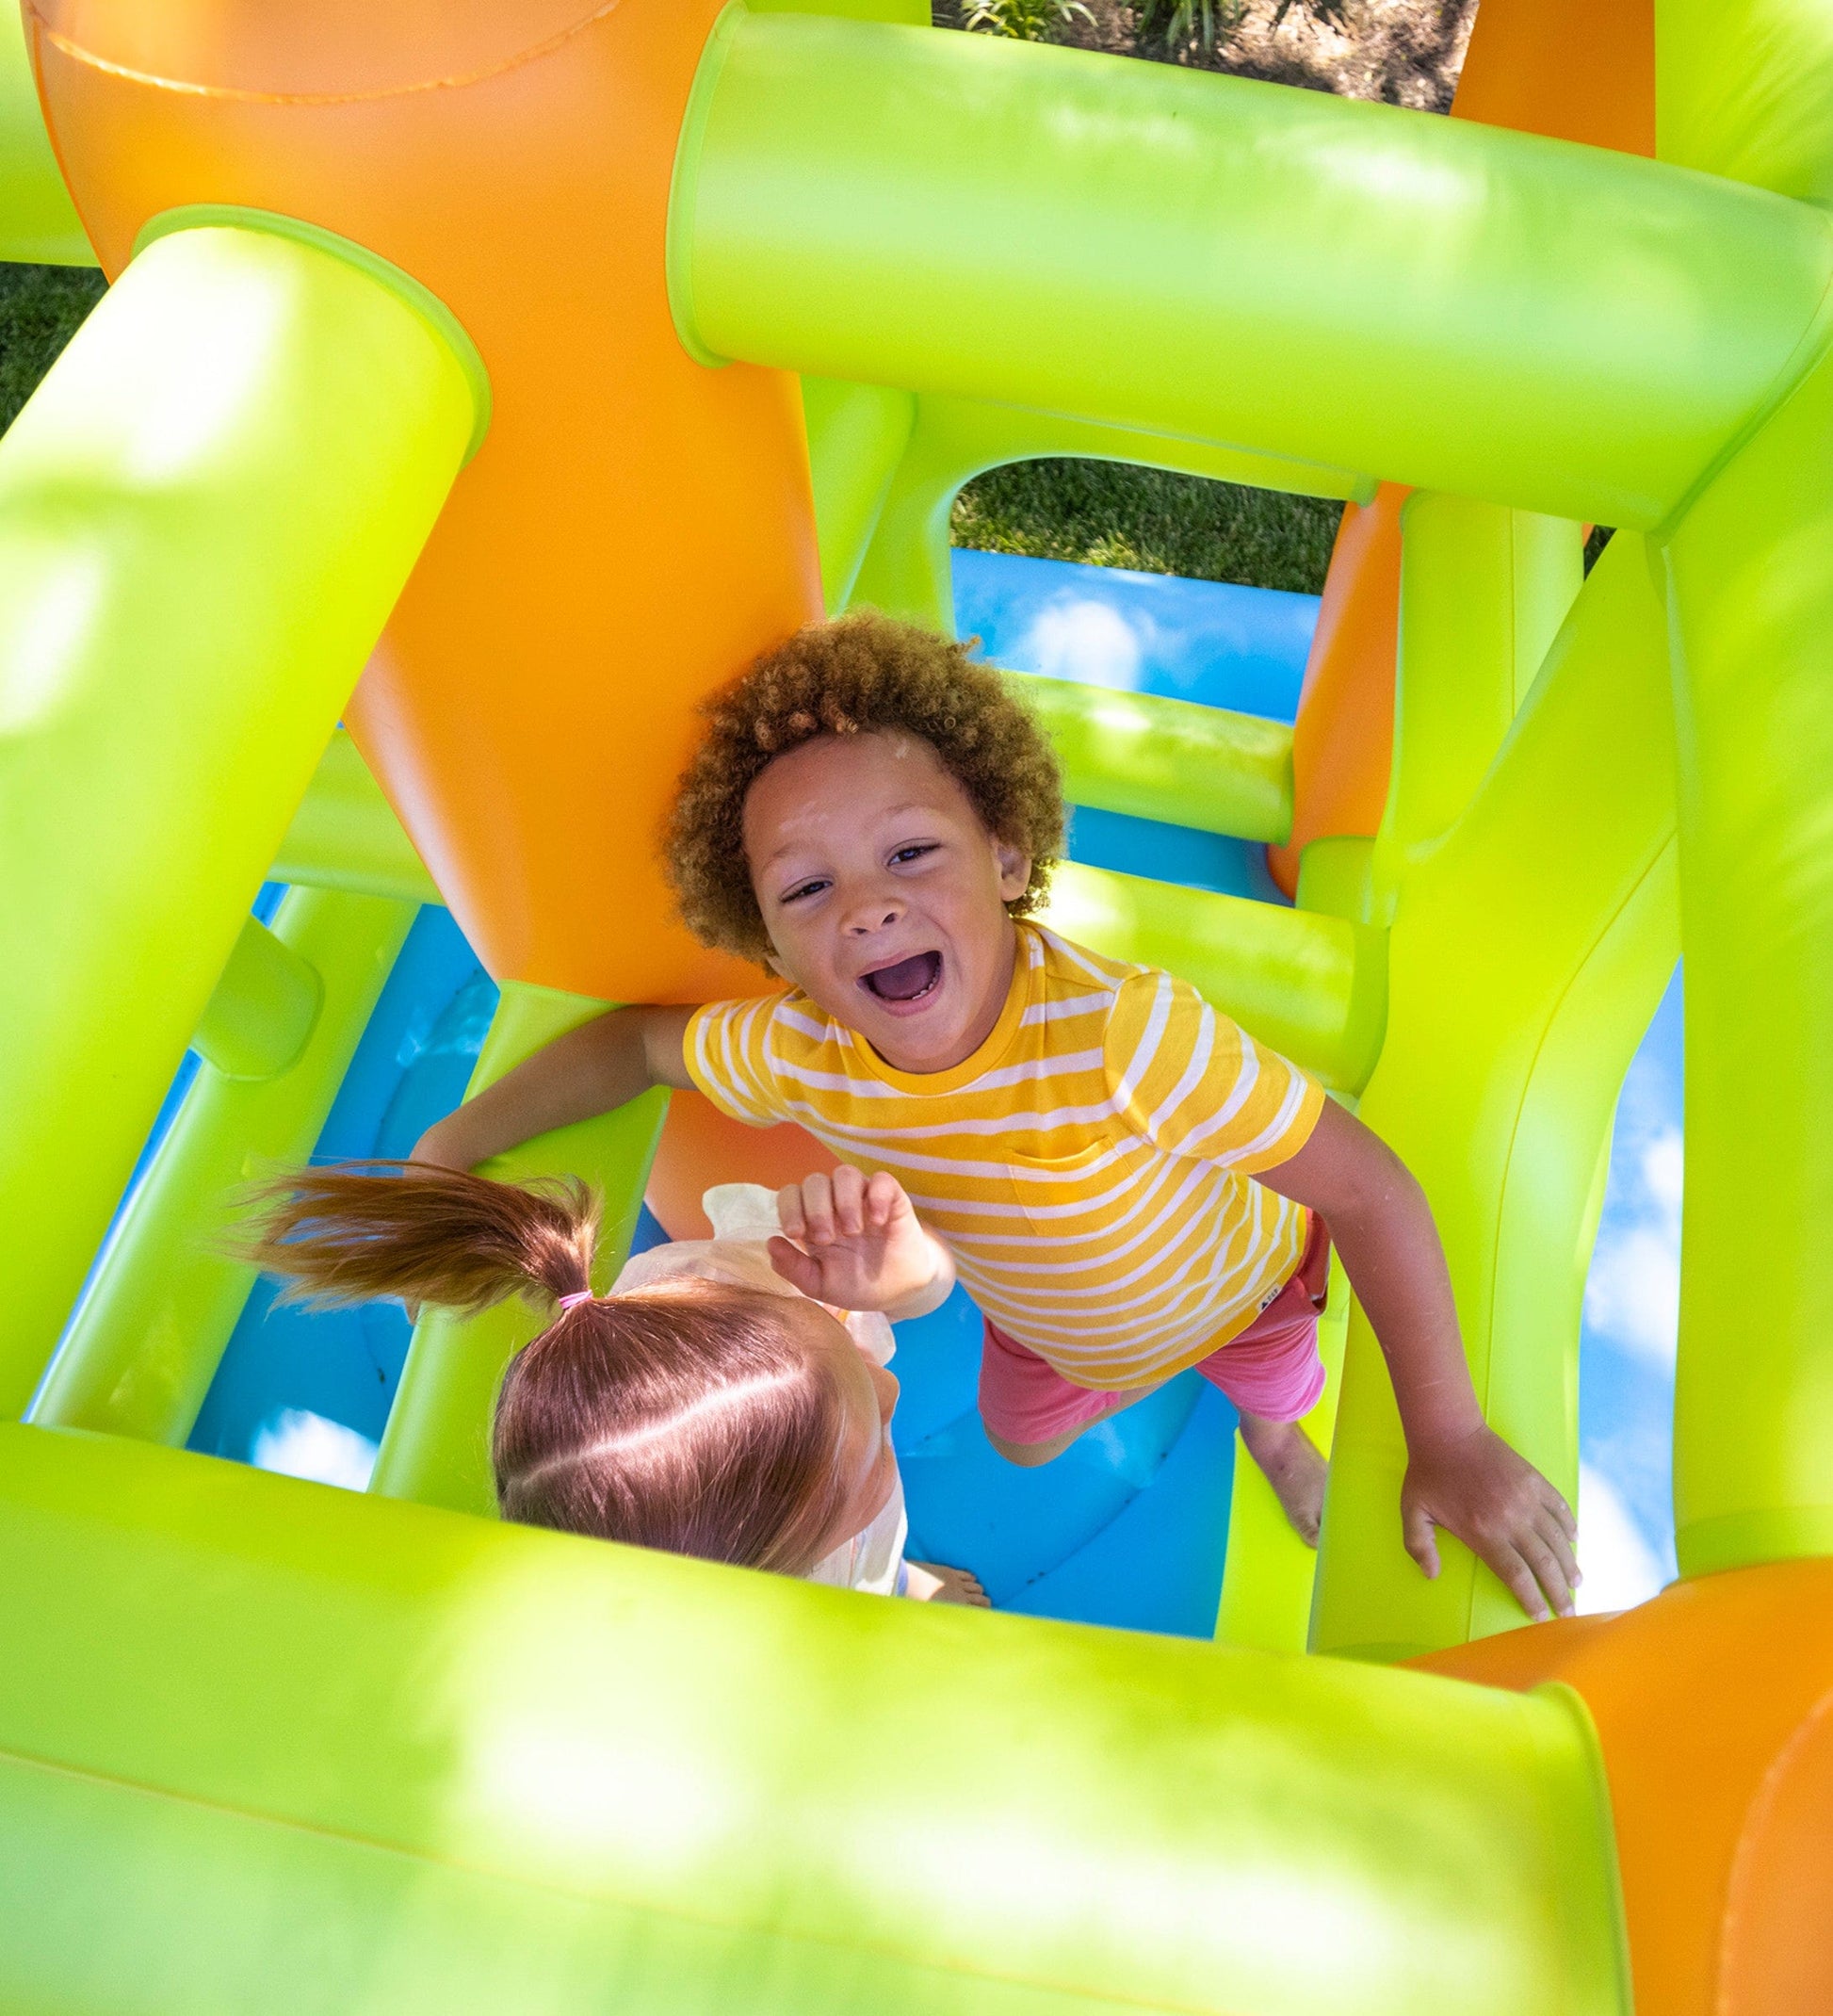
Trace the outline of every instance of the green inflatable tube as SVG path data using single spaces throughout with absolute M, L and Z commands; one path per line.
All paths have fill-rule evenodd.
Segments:
M 1299 1064 L 1334 1090 L 1359 1092 L 1380 1053 L 1387 1005 L 1385 933 L 1340 919 L 1290 911 L 1275 905 L 1066 862 L 1056 867 L 1041 920 L 1066 936 L 1114 958 L 1166 969 L 1186 980 L 1259 1040 Z
M 1824 363 L 1687 516 L 1666 555 L 1677 629 L 1683 938 L 1686 957 L 1686 1189 L 1674 1456 L 1678 1551 L 1682 1572 L 1700 1573 L 1764 1560 L 1833 1553 L 1833 1363 L 1827 1350 L 1825 1240 L 1833 1206 L 1833 861 L 1829 861 L 1827 791 L 1833 769 L 1833 714 L 1827 707 L 1826 642 L 1833 621 L 1833 491 L 1826 473 L 1833 432 L 1833 364 Z
M 1304 852 L 1298 895 L 1300 911 L 1362 921 L 1391 919 L 1407 871 L 1430 854 L 1473 796 L 1525 699 L 1583 577 L 1578 528 L 1569 523 L 1419 492 L 1406 505 L 1401 692 L 1403 730 L 1381 840 L 1347 837 L 1315 839 Z M 1311 1634 L 1318 1556 L 1304 1546 L 1238 1438 L 1218 1636 L 1232 1644 L 1303 1650 Z M 1322 1452 L 1332 1453 L 1351 1305 L 1347 1279 L 1334 1263 L 1329 1309 L 1320 1328 L 1320 1348 L 1330 1379 L 1305 1426 Z M 1368 1448 L 1353 1435 L 1345 1439 L 1340 1466 L 1353 1474 L 1368 1461 Z M 1391 1468 L 1377 1479 L 1375 1517 L 1387 1517 L 1379 1496 L 1392 1481 Z M 1361 1558 L 1359 1538 L 1332 1541 Z M 1402 1575 L 1398 1592 L 1403 1601 L 1416 1593 Z M 1399 1032 L 1393 1052 L 1402 1054 L 1408 1039 Z
M 180 229 L 142 251 L 79 332 L 0 445 L 0 842 L 8 866 L 0 1000 L 0 1270 L 9 1285 L 0 1326 L 0 1410 L 17 1415 L 36 1386 L 162 1098 L 338 716 L 438 513 L 479 421 L 473 377 L 413 285 L 365 254 L 281 235 L 278 226 Z
M 552 1310 L 515 1300 L 471 1318 L 430 1309 L 417 1323 L 368 1488 L 377 1493 L 494 1518 L 495 1502 L 489 1455 L 490 1425 L 497 1390 L 508 1360 L 551 1319 Z M 534 1139 L 484 1165 L 482 1173 L 508 1180 L 578 1176 L 598 1187 L 604 1202 L 596 1287 L 607 1288 L 627 1255 L 666 1112 L 668 1094 L 658 1088 L 610 1113 Z M 467 1091 L 474 1094 L 565 1032 L 603 1014 L 610 1003 L 512 981 L 503 984 L 498 1009 Z
M 1833 379 L 1824 358 L 1763 430 L 1730 457 L 1677 530 L 1665 552 L 1674 630 L 1686 987 L 1687 1169 L 1674 1448 L 1677 1550 L 1683 1574 L 1833 1552 L 1833 1372 L 1827 1359 L 1821 1244 L 1833 1203 L 1833 1084 L 1826 1036 L 1833 1012 L 1833 872 L 1828 871 L 1825 801 L 1833 741 L 1825 701 L 1825 640 L 1833 606 L 1826 466 L 1833 428 Z M 1833 25 L 1823 11 L 1771 0 L 1659 0 L 1657 138 L 1663 155 L 1824 205 L 1833 195 Z
M 1108 690 L 1038 675 L 1008 672 L 1004 676 L 1046 727 L 1062 766 L 1065 796 L 1071 803 L 1252 840 L 1280 843 L 1290 836 L 1292 818 L 1292 730 L 1264 718 L 1154 695 Z
M 403 827 L 347 731 L 340 727 L 333 736 L 269 870 L 273 881 L 393 898 L 405 902 L 441 903 L 443 899 Z
M 1177 68 L 1020 42 L 800 15 L 754 16 L 736 5 L 722 19 L 705 55 L 676 159 L 668 260 L 676 323 L 690 350 L 833 377 L 996 400 L 1262 450 L 1577 519 L 1650 528 L 1675 510 L 1725 444 L 1778 397 L 1823 332 L 1833 236 L 1818 209 L 1654 162 L 1483 125 Z
M 1303 1652 L 1308 1648 L 1318 1557 L 1291 1525 L 1269 1480 L 1249 1454 L 1238 1429 L 1236 1436 L 1223 1579 L 1215 1634 L 1218 1640 L 1231 1646 L 1274 1651 Z M 1318 1325 L 1318 1349 L 1327 1375 L 1324 1390 L 1301 1425 L 1327 1459 L 1333 1446 L 1350 1309 L 1350 1290 L 1339 1259 L 1333 1255 L 1327 1306 Z
M 1582 1295 L 1618 1089 L 1678 956 L 1673 748 L 1664 614 L 1641 538 L 1620 532 L 1598 562 L 1467 810 L 1435 844 L 1389 853 L 1405 861 L 1389 939 L 1387 1034 L 1359 1114 L 1397 1149 L 1424 1187 L 1444 1241 L 1472 1377 L 1486 1418 L 1569 1496 L 1577 1490 L 1577 1348 Z M 1352 1314 L 1312 1624 L 1315 1650 L 1398 1658 L 1520 1625 L 1520 1606 L 1458 1541 L 1440 1536 L 1441 1576 L 1430 1584 L 1402 1549 L 1398 1502 L 1406 1457 L 1390 1383 L 1360 1309 Z M 1407 772 L 1422 745 L 1416 724 L 1458 718 L 1454 687 L 1487 684 L 1493 707 L 1467 707 L 1468 773 L 1481 772 L 1516 672 L 1500 652 L 1407 655 L 1416 597 L 1446 597 L 1468 611 L 1470 642 L 1501 638 L 1483 608 L 1500 599 L 1500 583 L 1468 577 L 1468 537 L 1403 561 L 1403 674 L 1389 824 L 1417 804 Z M 1418 578 L 1416 558 L 1459 560 Z
M 738 2012 L 756 2016 L 1087 2016 L 1091 2009 L 1280 2016 L 1628 2016 L 1607 1798 L 1585 1712 L 1563 1688 L 1518 1695 L 1412 1674 L 849 1595 L 790 1580 L 361 1497 L 138 1443 L 0 1428 L 0 1604 L 9 1623 L 0 1700 L 0 1991 L 10 2007 L 296 2016 Z
M 847 607 L 854 580 L 911 435 L 917 402 L 911 394 L 886 388 L 805 377 L 802 388 L 816 515 L 824 605 L 831 614 Z
M 1654 0 L 1658 149 L 1661 158 L 1825 206 L 1833 200 L 1833 25 L 1824 9 L 1793 0 Z
M 1410 866 L 1432 849 L 1469 805 L 1524 702 L 1584 577 L 1580 528 L 1570 522 L 1419 492 L 1403 508 L 1403 548 L 1397 704 L 1404 747 L 1390 772 L 1390 795 L 1371 864 L 1379 913 L 1387 921 Z
M 233 1195 L 253 1176 L 304 1162 L 311 1153 L 417 908 L 414 903 L 330 891 L 293 890 L 282 902 L 271 938 L 311 983 L 312 1018 L 307 1033 L 268 1073 L 231 1076 L 205 1061 L 118 1228 L 27 1418 L 39 1424 L 86 1428 L 176 1444 L 187 1439 L 254 1279 L 254 1272 L 216 1250 L 232 1223 Z M 287 1049 L 297 1030 L 290 1002 L 282 1002 L 280 1051 Z M 253 1062 L 247 1040 L 238 1062 Z
M 1345 471 L 1247 451 L 1217 443 L 1185 440 L 986 401 L 926 395 L 916 399 L 907 446 L 894 468 L 884 472 L 882 502 L 865 547 L 837 558 L 851 604 L 874 606 L 952 634 L 955 629 L 949 556 L 949 519 L 952 503 L 962 485 L 979 472 L 1007 463 L 1055 455 L 1129 463 L 1300 495 L 1367 497 L 1373 481 Z M 817 517 L 827 509 L 819 450 L 815 456 Z

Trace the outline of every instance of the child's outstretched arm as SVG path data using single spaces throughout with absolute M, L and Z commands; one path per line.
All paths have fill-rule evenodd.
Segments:
M 414 1149 L 412 1159 L 465 1171 L 531 1137 L 610 1111 L 657 1085 L 687 1090 L 691 1083 L 683 1061 L 683 1042 L 688 1022 L 695 1011 L 691 1006 L 637 1006 L 616 1009 L 558 1038 L 428 1130 Z
M 770 1241 L 771 1260 L 780 1275 L 810 1297 L 843 1309 L 881 1311 L 896 1322 L 928 1313 L 947 1298 L 956 1277 L 952 1255 L 920 1222 L 897 1179 L 881 1170 L 868 1179 L 849 1164 L 814 1175 L 779 1192 L 777 1207 L 785 1236 Z
M 1314 1131 L 1299 1153 L 1257 1180 L 1317 1211 L 1324 1221 L 1387 1358 L 1405 1434 L 1409 1460 L 1401 1506 L 1404 1546 L 1429 1578 L 1439 1571 L 1435 1529 L 1440 1525 L 1462 1539 L 1492 1569 L 1533 1618 L 1571 1614 L 1579 1575 L 1573 1552 L 1577 1524 L 1563 1497 L 1545 1477 L 1487 1426 L 1479 1406 L 1464 1356 L 1445 1258 L 1425 1195 L 1402 1162 L 1373 1132 L 1328 1099 Z

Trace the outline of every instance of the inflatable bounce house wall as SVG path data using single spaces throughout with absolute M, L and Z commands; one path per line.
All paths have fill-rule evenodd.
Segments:
M 101 266 L 114 285 L 0 446 L 0 2003 L 18 2011 L 1192 2011 L 1741 2016 L 1833 2008 L 1833 1379 L 1818 1243 L 1833 1211 L 1833 5 L 1806 0 L 1484 1 L 1453 120 L 1186 70 L 933 29 L 913 0 L 27 0 L 0 33 L 0 255 Z M 758 974 L 699 951 L 672 920 L 651 840 L 703 692 L 822 607 L 867 602 L 948 623 L 948 505 L 975 470 L 1040 454 L 1102 455 L 1348 501 L 1297 729 L 1061 684 L 1037 691 L 1079 801 L 1271 842 L 1295 908 L 1066 869 L 1053 914 L 1072 935 L 1174 968 L 1350 1097 L 1419 1173 L 1444 1231 L 1476 1382 L 1492 1422 L 1572 1492 L 1578 1318 L 1617 1085 L 1684 941 L 1688 1157 L 1675 1476 L 1681 1583 L 1633 1613 L 1532 1627 L 1461 1549 L 1428 1585 L 1399 1546 L 1399 1424 L 1371 1333 L 1349 1324 L 1322 1556 L 1238 1517 L 1216 1645 L 885 1601 L 494 1522 L 484 1424 L 519 1317 L 421 1325 L 366 1496 L 267 1475 L 183 1450 L 250 1281 L 207 1247 L 248 1160 L 308 1154 L 418 903 L 445 902 L 502 987 L 480 1081 L 606 1003 L 756 988 Z M 644 1195 L 677 1232 L 735 1148 L 706 1111 L 652 1097 L 505 1161 L 591 1174 L 627 1237 Z M 203 1059 L 176 1123 L 67 1330 L 148 1129 L 187 1046 Z M 816 1151 L 786 1130 L 760 1152 L 786 1172 Z M 249 917 L 268 876 L 291 886 L 270 927 Z M 1590 523 L 1617 528 L 1588 579 L 1580 554 Z

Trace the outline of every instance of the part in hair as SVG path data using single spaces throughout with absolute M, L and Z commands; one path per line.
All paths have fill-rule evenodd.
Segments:
M 845 1499 L 837 1464 L 845 1401 L 832 1362 L 810 1349 L 785 1296 L 687 1280 L 579 1303 L 560 1312 L 509 1363 L 495 1408 L 491 1449 L 499 1509 L 513 1520 L 739 1565 L 801 1574 L 813 1566 Z M 474 1314 L 518 1294 L 540 1305 L 590 1288 L 600 1214 L 598 1196 L 578 1180 L 508 1184 L 425 1163 L 373 1163 L 302 1170 L 258 1186 L 250 1197 L 253 1217 L 233 1250 L 288 1281 L 288 1298 L 343 1305 L 390 1295 Z

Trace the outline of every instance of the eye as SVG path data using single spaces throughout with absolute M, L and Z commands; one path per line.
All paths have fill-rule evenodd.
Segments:
M 797 886 L 779 897 L 780 904 L 788 905 L 820 891 L 830 886 L 825 879 L 817 878 Z
M 936 850 L 936 843 L 912 843 L 894 852 L 889 858 L 892 865 L 907 865 Z

